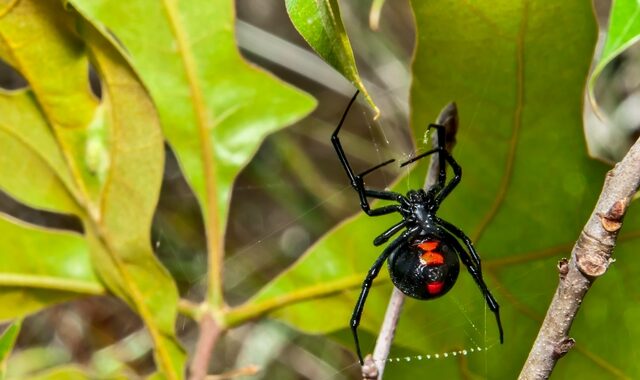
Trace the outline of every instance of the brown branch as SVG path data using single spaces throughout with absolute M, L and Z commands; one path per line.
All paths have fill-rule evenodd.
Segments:
M 193 358 L 190 367 L 190 380 L 203 380 L 206 378 L 209 365 L 210 357 L 218 339 L 223 331 L 216 321 L 214 319 L 210 311 L 202 314 L 200 321 L 200 331 Z
M 383 375 L 386 363 L 394 337 L 401 310 L 404 302 L 404 297 L 403 293 L 394 287 L 376 343 L 373 355 L 366 355 L 361 371 L 363 379 L 375 379 L 382 380 Z M 436 123 L 445 126 L 445 131 L 446 149 L 451 152 L 456 141 L 456 135 L 458 127 L 458 116 L 456 104 L 452 102 L 447 105 L 441 112 L 437 119 Z M 427 190 L 437 182 L 439 167 L 438 155 L 432 155 L 429 168 L 424 187 Z M 438 147 L 437 134 L 434 133 L 431 139 L 433 148 Z
M 640 186 L 640 140 L 638 140 L 620 163 L 607 173 L 603 189 L 592 214 L 586 224 L 573 248 L 570 260 L 561 260 L 559 264 L 559 284 L 535 342 L 518 379 L 545 379 L 549 377 L 558 359 L 565 355 L 576 342 L 567 335 L 574 319 L 587 292 L 598 277 L 604 274 L 612 261 L 611 257 L 624 216 L 631 200 Z

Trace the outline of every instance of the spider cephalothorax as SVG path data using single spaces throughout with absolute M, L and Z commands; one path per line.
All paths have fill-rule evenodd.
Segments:
M 374 245 L 378 246 L 385 243 L 397 233 L 403 232 L 388 245 L 374 263 L 363 282 L 362 289 L 350 322 L 360 363 L 363 363 L 357 332 L 366 299 L 372 283 L 387 260 L 391 279 L 395 286 L 405 294 L 414 298 L 425 300 L 437 298 L 447 293 L 457 281 L 461 261 L 481 290 L 489 308 L 495 315 L 501 342 L 503 342 L 503 331 L 499 314 L 499 305 L 488 289 L 483 279 L 480 259 L 471 241 L 460 229 L 435 215 L 439 206 L 461 180 L 461 168 L 445 148 L 445 131 L 442 125 L 430 124 L 429 129 L 433 128 L 437 129 L 438 147 L 423 153 L 405 162 L 401 163 L 401 167 L 437 152 L 439 159 L 439 169 L 437 183 L 427 191 L 420 189 L 408 191 L 406 195 L 386 190 L 378 190 L 367 188 L 364 183 L 364 177 L 371 172 L 395 161 L 389 160 L 359 174 L 354 174 L 341 145 L 338 135 L 350 108 L 357 96 L 357 91 L 347 107 L 331 139 L 339 159 L 360 199 L 360 207 L 368 216 L 379 216 L 398 212 L 403 219 L 374 239 Z M 394 201 L 398 203 L 371 209 L 368 198 Z M 447 184 L 445 163 L 449 164 L 453 171 L 454 176 Z M 466 246 L 466 251 L 460 242 Z

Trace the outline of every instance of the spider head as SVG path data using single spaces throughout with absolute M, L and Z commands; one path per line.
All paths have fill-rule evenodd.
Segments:
M 434 213 L 435 210 L 433 202 L 434 197 L 422 189 L 412 190 L 407 192 L 406 198 L 409 204 L 409 214 L 404 216 L 408 220 L 414 222 L 425 222 L 430 219 L 430 215 Z
M 427 197 L 425 192 L 422 188 L 417 190 L 409 190 L 407 194 L 407 199 L 413 204 L 423 203 L 425 202 Z

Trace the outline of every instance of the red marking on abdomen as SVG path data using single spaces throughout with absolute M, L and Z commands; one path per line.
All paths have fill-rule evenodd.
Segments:
M 439 244 L 439 242 L 437 241 L 427 241 L 418 245 L 419 248 L 426 252 L 435 251 L 437 251 Z
M 432 282 L 427 284 L 427 290 L 429 293 L 430 294 L 434 295 L 440 293 L 443 287 L 444 283 L 445 282 L 439 281 L 441 282 Z
M 422 260 L 428 265 L 444 265 L 444 258 L 441 252 L 439 252 L 439 241 L 428 241 L 420 244 L 417 246 L 424 252 L 421 256 Z

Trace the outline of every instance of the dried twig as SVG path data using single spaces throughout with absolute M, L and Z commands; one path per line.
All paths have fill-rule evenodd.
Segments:
M 560 277 L 559 284 L 535 342 L 520 375 L 519 379 L 545 379 L 549 377 L 558 359 L 565 355 L 574 345 L 575 341 L 568 336 L 569 329 L 587 292 L 595 280 L 605 272 L 612 261 L 611 257 L 622 222 L 630 201 L 640 186 L 640 140 L 638 140 L 620 163 L 607 173 L 603 189 L 592 214 L 586 224 L 573 248 L 570 260 L 561 260 L 558 266 Z
M 404 297 L 403 293 L 394 287 L 376 343 L 373 356 L 369 355 L 364 359 L 364 364 L 361 371 L 363 379 L 382 379 L 385 366 L 393 340 L 400 313 L 404 302 Z M 451 152 L 456 141 L 455 137 L 458 129 L 458 116 L 456 104 L 452 102 L 445 107 L 441 112 L 436 123 L 445 126 L 446 135 L 446 149 Z M 427 190 L 436 183 L 439 170 L 440 161 L 437 155 L 433 155 L 431 159 L 428 173 L 424 187 Z M 438 146 L 437 135 L 433 134 L 431 139 L 434 148 Z

